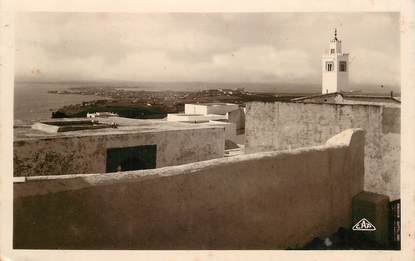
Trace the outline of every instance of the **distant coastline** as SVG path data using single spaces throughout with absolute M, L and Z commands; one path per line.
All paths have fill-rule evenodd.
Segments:
M 275 83 L 224 83 L 202 82 L 121 82 L 84 82 L 78 81 L 67 82 L 59 81 L 45 82 L 17 81 L 15 83 L 15 95 L 14 118 L 16 122 L 23 121 L 35 121 L 52 118 L 52 112 L 63 112 L 62 116 L 74 117 L 83 115 L 91 111 L 115 110 L 125 116 L 140 117 L 154 117 L 159 118 L 171 112 L 176 112 L 181 110 L 185 102 L 222 102 L 226 101 L 239 103 L 255 100 L 280 100 L 286 97 L 296 97 L 319 93 L 321 87 L 317 84 L 298 85 Z M 242 97 L 232 97 L 229 93 L 222 96 L 219 92 L 207 99 L 182 99 L 172 103 L 173 96 L 171 92 L 177 93 L 176 98 L 182 95 L 198 93 L 201 98 L 207 90 L 242 90 L 246 94 L 240 93 Z M 117 102 L 101 101 L 107 99 L 120 100 L 117 96 L 111 97 L 111 92 L 115 93 L 118 91 L 125 99 Z M 294 89 L 309 90 L 306 92 L 295 92 Z M 148 101 L 152 95 L 155 96 L 156 101 Z M 253 93 L 256 95 L 248 97 L 247 93 Z M 103 93 L 96 93 L 100 88 Z M 138 100 L 143 93 L 143 98 Z M 399 96 L 399 92 L 394 94 Z
M 109 112 L 116 113 L 122 117 L 145 119 L 158 119 L 165 118 L 168 113 L 177 113 L 183 111 L 185 104 L 194 103 L 229 103 L 238 104 L 243 107 L 246 102 L 257 101 L 269 102 L 280 101 L 287 101 L 293 98 L 299 97 L 299 95 L 284 95 L 272 93 L 257 92 L 247 91 L 243 88 L 229 89 L 210 89 L 198 91 L 146 91 L 134 88 L 122 88 L 114 87 L 110 88 L 96 87 L 77 87 L 64 90 L 50 90 L 47 92 L 63 96 L 76 94 L 89 96 L 93 95 L 105 98 L 74 105 L 65 106 L 56 111 L 52 112 L 52 118 L 59 118 L 84 117 L 89 113 L 100 112 Z

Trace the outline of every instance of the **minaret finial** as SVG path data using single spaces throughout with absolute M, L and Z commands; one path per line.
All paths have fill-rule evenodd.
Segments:
M 337 37 L 337 28 L 335 28 L 334 35 L 334 40 L 338 41 L 336 40 L 338 40 Z

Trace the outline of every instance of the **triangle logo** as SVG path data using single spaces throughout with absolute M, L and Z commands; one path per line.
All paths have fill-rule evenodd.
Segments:
M 355 224 L 352 228 L 352 230 L 357 231 L 374 231 L 376 230 L 375 226 L 366 219 L 364 218 L 363 217 L 360 221 Z

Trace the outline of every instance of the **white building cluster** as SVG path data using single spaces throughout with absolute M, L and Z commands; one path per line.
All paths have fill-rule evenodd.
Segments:
M 243 131 L 245 122 L 244 121 L 244 108 L 240 108 L 239 105 L 230 103 L 204 103 L 202 104 L 185 104 L 185 109 L 184 113 L 168 114 L 167 121 L 176 122 L 181 122 L 205 124 L 217 126 L 221 126 L 225 128 L 225 139 L 238 143 L 237 137 L 239 132 Z

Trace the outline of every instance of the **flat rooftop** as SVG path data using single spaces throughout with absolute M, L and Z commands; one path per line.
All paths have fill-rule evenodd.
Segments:
M 43 139 L 88 136 L 111 135 L 118 135 L 132 133 L 155 132 L 160 132 L 181 130 L 200 129 L 204 129 L 221 128 L 216 126 L 203 125 L 181 122 L 169 122 L 165 120 L 133 119 L 118 117 L 110 117 L 106 118 L 94 118 L 101 123 L 108 124 L 115 123 L 118 128 L 113 128 L 91 129 L 71 131 L 53 133 L 32 129 L 31 125 L 21 126 L 14 126 L 14 141 L 38 139 Z M 51 121 L 80 121 L 88 119 L 86 118 L 73 118 L 69 119 L 51 119 Z
M 301 102 L 309 100 L 316 98 L 321 98 L 337 96 L 337 95 L 341 96 L 345 100 L 340 104 L 349 104 L 353 105 L 357 103 L 352 102 L 348 103 L 348 101 L 356 101 L 360 102 L 359 104 L 375 105 L 379 105 L 391 107 L 400 107 L 401 102 L 400 97 L 389 96 L 381 95 L 359 94 L 348 93 L 342 92 L 332 92 L 334 93 L 320 94 L 306 96 L 292 99 L 291 101 L 296 102 Z M 315 103 L 320 103 L 319 101 Z

